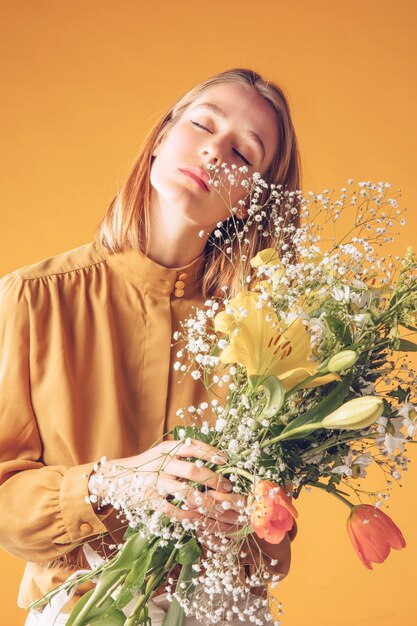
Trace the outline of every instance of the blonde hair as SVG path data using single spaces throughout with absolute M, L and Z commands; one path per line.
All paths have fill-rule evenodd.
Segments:
M 147 135 L 124 184 L 109 206 L 96 231 L 96 240 L 110 252 L 119 252 L 130 249 L 138 249 L 146 253 L 148 237 L 151 186 L 150 175 L 153 157 L 152 153 L 169 129 L 202 92 L 211 86 L 228 83 L 238 84 L 255 90 L 268 102 L 275 114 L 279 139 L 277 149 L 270 165 L 262 178 L 269 184 L 281 185 L 289 193 L 300 189 L 301 167 L 298 145 L 286 96 L 279 86 L 263 79 L 258 73 L 248 69 L 236 68 L 218 73 L 192 88 L 164 113 Z M 205 267 L 201 285 L 203 298 L 217 297 L 223 294 L 221 288 L 227 284 L 230 297 L 242 288 L 239 279 L 230 263 L 226 263 L 224 253 L 208 239 L 205 250 Z M 250 259 L 262 249 L 273 246 L 273 232 L 265 237 L 262 233 L 268 231 L 268 215 L 260 222 L 252 221 L 245 236 L 250 242 L 245 248 L 246 259 L 242 264 L 244 275 L 250 274 Z M 297 201 L 292 197 L 292 204 L 286 202 L 281 209 L 285 225 L 299 226 L 299 212 L 290 212 L 290 208 L 297 207 Z M 233 229 L 228 223 L 228 235 L 231 239 L 232 257 L 238 258 L 239 250 L 237 237 L 233 237 Z M 286 246 L 290 252 L 291 260 L 296 260 L 296 252 L 292 245 L 291 237 L 287 237 Z M 268 192 L 266 188 L 259 200 L 260 204 L 266 201 Z M 245 221 L 235 218 L 236 230 L 240 229 Z

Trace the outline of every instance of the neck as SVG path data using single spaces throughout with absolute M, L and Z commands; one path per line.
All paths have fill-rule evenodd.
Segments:
M 203 253 L 206 243 L 206 237 L 200 238 L 198 234 L 201 228 L 184 219 L 180 221 L 176 219 L 177 215 L 172 211 L 162 211 L 159 202 L 151 202 L 150 218 L 148 244 L 145 255 L 155 262 L 167 268 L 182 267 L 189 264 Z

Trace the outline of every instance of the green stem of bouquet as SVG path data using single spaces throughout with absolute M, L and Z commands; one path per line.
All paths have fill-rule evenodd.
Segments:
M 217 469 L 217 473 L 221 474 L 230 473 L 239 475 L 247 479 L 251 482 L 253 483 L 254 481 L 254 476 L 245 470 L 244 469 L 231 466 L 221 466 L 221 467 Z
M 121 573 L 116 571 L 109 574 L 110 580 L 103 585 L 103 581 L 101 578 L 99 584 L 104 586 L 100 591 L 99 597 L 94 606 L 97 607 L 97 603 L 101 601 L 104 595 L 106 595 L 108 590 L 110 589 L 114 590 L 114 586 L 117 582 L 117 587 L 120 580 L 125 577 L 126 573 L 124 572 Z M 79 625 L 84 624 L 85 620 L 88 618 L 92 608 L 92 597 L 83 607 L 75 619 L 74 624 Z M 99 587 L 97 585 L 97 590 Z
M 96 603 L 96 608 L 100 608 L 112 594 L 124 581 L 127 575 L 127 572 L 123 572 L 120 576 L 116 581 Z
M 318 488 L 327 492 L 346 504 L 350 509 L 354 508 L 355 505 L 354 505 L 348 500 L 340 494 L 337 490 L 329 488 L 329 486 L 319 483 L 314 483 L 316 484 L 311 483 L 311 486 Z
M 145 605 L 146 605 L 155 589 L 157 588 L 164 577 L 170 570 L 178 550 L 176 547 L 171 553 L 161 572 L 158 574 L 154 574 L 150 576 L 147 582 L 145 592 L 139 599 L 132 612 L 129 616 L 126 622 L 126 626 L 132 626 L 136 623 L 136 619 L 139 615 Z
M 308 456 L 314 456 L 318 453 L 336 445 L 347 442 L 353 438 L 351 434 L 344 437 L 338 437 L 329 439 L 322 444 L 302 454 L 301 457 L 304 461 L 308 461 Z M 282 440 L 281 435 L 275 436 L 277 437 L 260 442 L 259 448 L 263 449 Z M 361 438 L 366 439 L 375 439 L 378 435 L 374 433 L 372 434 L 368 434 L 361 436 L 355 435 L 354 439 L 356 440 Z M 241 457 L 245 458 L 251 454 L 251 450 L 246 450 L 241 453 Z M 227 467 L 225 471 L 229 471 Z
M 60 591 L 64 589 L 69 591 L 73 588 L 78 586 L 87 581 L 90 581 L 93 576 L 95 577 L 103 572 L 107 568 L 108 564 L 105 562 L 90 572 L 80 575 L 76 577 L 69 583 L 65 582 L 61 584 L 48 593 L 38 600 L 31 604 L 28 608 L 31 609 L 35 609 L 39 608 L 43 606 L 53 599 Z
M 374 439 L 379 435 L 375 434 L 376 433 L 360 436 L 356 434 L 353 435 L 349 433 L 347 435 L 339 437 L 338 436 L 330 438 L 322 444 L 307 451 L 300 455 L 303 461 L 308 461 L 309 456 L 314 457 L 316 454 L 334 446 L 335 445 L 346 443 L 352 439 L 356 440 L 361 439 Z

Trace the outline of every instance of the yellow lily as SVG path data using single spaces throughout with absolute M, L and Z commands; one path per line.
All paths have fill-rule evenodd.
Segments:
M 273 375 L 278 376 L 285 390 L 290 390 L 296 385 L 301 384 L 309 377 L 317 373 L 319 361 L 310 360 L 311 350 L 309 335 L 301 319 L 296 319 L 287 329 L 282 329 L 273 307 L 263 302 L 262 308 L 258 308 L 259 295 L 250 291 L 243 290 L 230 300 L 226 311 L 218 312 L 214 319 L 215 330 L 229 335 L 229 345 L 220 353 L 219 358 L 223 364 L 237 363 L 246 368 L 248 376 L 266 377 Z M 307 383 L 301 387 L 315 387 L 340 378 L 337 373 L 330 373 Z
M 250 261 L 250 263 L 253 268 L 257 268 L 261 266 L 266 266 L 268 267 L 277 266 L 268 280 L 264 280 L 256 282 L 254 288 L 260 290 L 263 286 L 267 293 L 272 296 L 281 278 L 285 273 L 285 267 L 282 263 L 279 256 L 278 251 L 273 248 L 268 248 L 261 251 L 254 257 Z
M 257 253 L 257 255 L 250 260 L 251 266 L 256 268 L 262 265 L 270 266 L 275 265 L 282 265 L 280 259 L 279 254 L 277 250 L 273 248 L 264 249 Z
M 256 290 L 261 291 L 263 287 L 267 294 L 272 297 L 277 290 L 280 280 L 285 274 L 285 266 L 281 261 L 277 250 L 273 248 L 267 248 L 262 250 L 254 257 L 250 261 L 251 266 L 255 268 L 262 266 L 272 267 L 275 266 L 276 268 L 272 273 L 268 280 L 254 281 L 250 285 Z M 304 295 L 300 296 L 297 305 L 300 311 L 308 312 L 315 308 L 314 294 L 308 296 Z M 323 257 L 320 253 L 316 253 L 313 258 L 307 260 L 309 264 L 317 265 L 323 261 Z M 329 276 L 333 276 L 335 272 L 334 268 L 330 263 L 326 263 L 324 266 Z

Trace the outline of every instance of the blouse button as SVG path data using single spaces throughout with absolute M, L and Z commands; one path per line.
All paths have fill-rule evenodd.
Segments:
M 177 280 L 174 285 L 176 289 L 183 289 L 185 285 L 185 282 L 181 280 Z
M 175 289 L 174 291 L 174 295 L 177 297 L 182 297 L 184 294 L 184 290 L 182 289 Z
M 178 278 L 180 281 L 184 281 L 188 276 L 188 274 L 184 272 L 183 272 L 179 274 Z
M 81 523 L 79 528 L 82 533 L 86 534 L 92 531 L 92 528 L 90 524 L 88 523 Z

